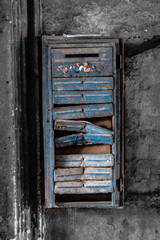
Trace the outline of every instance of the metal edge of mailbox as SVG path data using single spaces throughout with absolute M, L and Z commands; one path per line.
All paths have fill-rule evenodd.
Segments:
M 73 43 L 77 42 L 75 43 L 81 43 L 86 42 L 91 43 L 89 42 L 96 43 L 108 42 L 111 43 L 119 43 L 119 36 L 108 36 L 104 35 L 98 36 L 89 36 L 89 38 L 86 34 L 86 36 L 74 36 L 73 38 L 69 38 L 62 36 L 52 36 L 44 35 L 43 38 L 44 39 L 49 43 L 53 43 L 53 42 L 57 44 L 66 43 L 64 44 L 69 44 L 73 42 Z
M 114 56 L 113 57 L 113 68 L 114 72 L 113 77 L 114 75 L 113 90 L 113 113 L 114 111 L 113 117 L 114 121 L 113 122 L 114 140 L 114 142 L 112 146 L 112 153 L 114 157 L 114 161 L 113 176 L 113 184 L 112 201 L 112 206 L 115 207 L 116 207 L 116 178 L 117 160 L 117 81 L 116 60 L 116 47 L 115 45 L 113 52 Z
M 119 202 L 114 204 L 114 200 L 109 206 L 107 202 L 105 202 L 100 206 L 99 202 L 97 202 L 92 206 L 88 203 L 84 204 L 85 206 L 82 205 L 81 207 L 100 207 L 104 208 L 106 207 L 114 207 L 119 208 L 123 206 L 124 196 L 124 186 L 123 188 L 124 182 L 124 129 L 124 84 L 123 80 L 124 76 L 124 69 L 122 67 L 120 77 L 120 94 L 119 98 L 120 102 L 116 107 L 119 112 L 118 116 L 121 120 L 121 125 L 118 126 L 119 130 L 119 132 L 121 127 L 121 132 L 119 133 L 122 141 L 121 146 L 117 147 L 120 148 L 116 154 L 115 165 L 117 165 L 117 157 L 119 153 L 121 155 L 119 161 L 118 159 L 118 164 L 121 164 L 121 168 L 119 173 L 118 174 L 121 178 L 120 179 L 120 183 L 122 183 L 122 190 L 120 186 L 121 194 L 121 203 Z M 45 45 L 49 46 L 48 48 L 52 49 L 52 44 L 65 44 L 67 48 L 71 43 L 76 44 L 78 43 L 84 45 L 87 39 L 87 38 L 84 39 L 83 37 L 70 39 L 70 41 L 67 39 L 63 37 L 56 37 L 44 36 L 42 37 L 43 45 L 43 54 L 45 55 L 45 50 L 46 46 Z M 113 37 L 111 36 L 110 38 L 103 36 L 100 38 L 95 38 L 97 39 L 91 38 L 87 43 L 89 44 L 108 43 L 112 45 L 116 45 L 115 50 L 114 48 L 115 56 L 116 57 L 117 48 L 117 44 L 121 52 L 121 47 L 118 45 L 122 45 L 121 60 L 122 66 L 123 66 L 123 44 L 119 38 L 117 37 Z M 57 205 L 54 201 L 53 184 L 53 178 L 51 179 L 50 177 L 50 187 L 52 184 L 51 190 L 51 194 L 48 193 L 47 192 L 45 187 L 45 194 L 47 193 L 47 197 L 48 204 L 47 202 L 45 206 L 46 208 L 59 207 L 72 207 L 77 206 L 78 208 L 78 203 L 62 204 L 57 203 Z M 44 70 L 45 66 L 43 66 L 43 82 L 46 78 L 45 74 L 47 69 Z M 45 94 L 43 89 L 43 102 L 46 98 Z M 44 150 L 45 152 L 46 143 L 44 139 Z M 117 173 L 116 168 L 115 169 L 115 177 L 117 177 Z M 117 189 L 117 184 L 115 180 L 115 189 Z M 47 180 L 47 175 L 45 172 L 45 180 Z M 47 171 L 47 165 L 45 162 L 45 168 Z M 44 55 L 43 58 L 43 62 L 45 62 L 45 57 Z M 53 198 L 51 199 L 50 197 L 52 193 Z M 116 58 L 114 60 L 114 65 L 116 62 Z M 44 136 L 46 135 L 46 131 L 44 131 Z M 117 143 L 121 143 L 119 141 L 118 139 Z M 46 117 L 44 113 L 43 112 L 44 117 Z M 52 143 L 53 147 L 54 147 L 53 141 Z M 49 60 L 48 58 L 48 62 L 49 64 Z M 116 91 L 116 95 L 117 97 L 117 93 Z M 49 161 L 51 162 L 51 158 Z M 52 161 L 52 165 L 53 167 L 53 163 Z M 52 153 L 49 154 L 53 154 L 53 151 Z M 117 76 L 116 79 L 118 79 Z M 44 122 L 43 125 L 45 125 Z M 44 87 L 44 82 L 43 85 Z M 43 110 L 44 112 L 44 107 Z
M 121 137 L 122 135 L 121 144 L 121 160 L 120 167 L 121 165 L 120 176 L 120 207 L 124 207 L 124 174 L 124 170 L 125 152 L 125 118 L 124 120 L 125 116 L 125 84 L 124 67 L 124 44 L 122 40 L 120 38 L 120 42 L 121 46 L 120 48 L 121 52 L 121 70 L 120 74 L 121 88 L 121 102 L 122 100 L 121 109 Z
M 94 202 L 73 202 L 61 203 L 57 202 L 55 206 L 55 208 L 73 208 L 71 207 L 78 208 L 98 208 L 102 209 L 109 208 L 113 208 L 112 201 L 101 201 L 101 202 L 96 201 Z
M 42 71 L 43 95 L 43 126 L 44 146 L 44 173 L 45 199 L 45 203 L 44 203 L 46 208 L 50 208 L 54 207 L 54 193 L 53 191 L 54 187 L 53 176 L 54 178 L 53 171 L 53 128 L 52 113 L 51 108 L 52 110 L 52 91 L 51 80 L 51 75 L 50 70 L 51 72 L 50 63 L 50 48 L 49 44 L 45 41 L 45 38 L 42 38 L 42 50 L 43 54 L 42 59 L 42 67 L 43 65 Z
M 120 38 L 118 46 L 118 52 L 116 57 L 118 57 L 119 64 L 120 65 L 116 67 L 117 72 L 116 77 L 116 85 L 117 83 L 116 92 L 116 104 L 115 108 L 116 112 L 116 122 L 115 120 L 116 127 L 115 136 L 116 134 L 115 140 L 116 144 L 115 149 L 115 159 L 116 163 L 115 174 L 115 207 L 118 208 L 122 208 L 124 205 L 124 67 L 124 46 L 122 41 Z
M 118 92 L 117 96 L 118 96 L 117 102 L 118 114 L 118 135 L 119 133 L 118 140 L 117 153 L 118 157 L 117 166 L 116 176 L 117 192 L 117 208 L 122 208 L 124 205 L 124 145 L 125 147 L 124 142 L 124 113 L 125 109 L 124 104 L 124 45 L 122 40 L 120 38 L 119 43 L 119 56 L 118 61 L 119 59 L 119 65 L 117 78 L 118 84 Z

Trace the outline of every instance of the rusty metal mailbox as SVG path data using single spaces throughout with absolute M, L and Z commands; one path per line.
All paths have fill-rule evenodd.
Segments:
M 64 207 L 118 207 L 123 205 L 123 144 L 123 62 L 123 48 L 120 39 L 113 37 L 100 36 L 54 37 L 44 36 L 42 40 L 43 50 L 43 59 L 42 63 L 43 69 L 43 124 L 44 152 L 45 208 Z

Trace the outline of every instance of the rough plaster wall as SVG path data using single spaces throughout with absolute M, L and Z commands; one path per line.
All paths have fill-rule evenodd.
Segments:
M 160 220 L 160 216 L 153 210 L 144 211 L 137 208 L 130 208 L 122 210 L 98 210 L 100 209 L 90 210 L 76 209 L 52 211 L 52 213 L 47 213 L 47 218 L 48 216 L 46 239 L 49 240 L 97 240 L 95 239 L 104 240 L 137 240 L 141 239 L 148 240 L 159 240 L 160 233 L 159 224 Z
M 160 151 L 159 145 L 160 139 L 160 107 L 159 109 L 160 99 L 159 95 L 160 89 L 160 80 L 159 82 L 160 70 L 159 66 L 160 58 L 160 49 L 156 48 L 126 60 L 125 68 L 126 82 L 126 111 L 125 115 L 126 131 L 125 193 L 125 208 L 121 210 L 75 209 L 46 210 L 46 240 L 66 240 L 101 239 L 130 240 L 147 239 L 156 240 L 160 239 L 160 232 L 159 227 L 160 217 L 159 213 L 160 201 Z M 71 0 L 67 1 L 61 0 L 44 0 L 43 7 L 43 24 L 44 34 L 54 34 L 59 35 L 65 33 L 67 34 L 114 33 L 118 34 L 124 40 L 126 49 L 139 44 L 159 34 L 160 30 L 160 2 L 154 0 L 140 1 L 120 0 L 109 1 L 103 0 L 95 1 L 85 0 L 77 1 Z
M 158 194 L 160 189 L 160 128 L 159 124 L 160 118 L 160 107 L 159 109 L 160 99 L 159 93 L 160 91 L 160 80 L 159 82 L 160 70 L 159 66 L 160 60 L 160 48 L 151 50 L 139 55 L 128 60 L 126 66 L 126 155 L 126 191 L 130 193 L 150 194 L 150 198 L 154 192 Z M 160 201 L 158 201 L 156 205 L 160 208 Z M 160 200 L 157 195 L 157 200 Z
M 0 240 L 10 239 L 14 239 L 15 235 L 15 229 L 16 223 L 15 219 L 16 215 L 16 171 L 15 146 L 14 123 L 14 108 L 14 96 L 13 85 L 14 87 L 13 78 L 12 51 L 11 20 L 11 5 L 6 1 L 1 1 L 0 16 Z
M 71 0 L 44 0 L 43 5 L 43 18 L 44 34 L 53 34 L 60 35 L 64 33 L 69 34 L 75 34 L 79 33 L 84 34 L 106 33 L 113 34 L 117 34 L 128 42 L 134 42 L 132 43 L 141 42 L 154 35 L 159 34 L 160 28 L 160 2 L 157 0 L 145 0 L 147 1 L 139 0 L 95 0 L 81 0 L 77 1 Z

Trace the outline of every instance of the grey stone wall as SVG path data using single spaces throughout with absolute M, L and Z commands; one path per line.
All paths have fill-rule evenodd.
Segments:
M 43 5 L 40 0 L 24 1 L 2 1 L 0 13 L 0 108 L 1 112 L 0 123 L 0 177 L 1 181 L 0 188 L 0 239 L 18 239 L 75 240 L 109 239 L 122 240 L 160 240 L 160 216 L 159 212 L 160 206 L 160 123 L 160 99 L 159 95 L 160 89 L 160 66 L 160 48 L 151 49 L 134 57 L 125 59 L 125 152 L 126 156 L 125 165 L 125 205 L 123 209 L 116 210 L 98 209 L 58 209 L 42 210 L 43 189 L 42 178 L 43 168 L 41 112 L 41 48 L 37 41 L 37 37 L 45 34 L 49 35 L 54 34 L 59 35 L 64 34 L 85 34 L 106 33 L 119 35 L 124 41 L 126 51 L 141 44 L 160 32 L 160 0 L 98 0 L 81 0 L 77 1 L 71 0 L 43 0 Z M 22 124 L 23 130 L 22 138 L 18 138 L 17 130 Z M 18 154 L 23 144 L 25 154 Z M 17 117 L 17 110 L 21 104 L 22 108 Z M 17 102 L 17 96 L 21 96 L 21 101 Z M 18 118 L 24 123 L 19 125 Z M 21 68 L 20 75 L 18 75 L 19 68 Z M 19 80 L 20 86 L 16 85 Z

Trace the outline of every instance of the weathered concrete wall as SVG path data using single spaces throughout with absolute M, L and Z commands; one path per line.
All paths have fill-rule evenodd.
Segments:
M 160 150 L 159 146 L 160 136 L 160 129 L 159 125 L 160 115 L 160 111 L 159 107 L 160 99 L 158 95 L 160 88 L 159 76 L 160 72 L 159 64 L 160 58 L 160 49 L 154 49 L 127 60 L 126 69 L 126 194 L 129 193 L 144 195 L 149 194 L 150 199 L 145 199 L 145 204 L 155 204 L 155 206 L 159 207 L 159 203 L 157 193 L 159 192 L 160 180 L 159 170 L 160 164 Z M 152 201 L 157 197 L 157 203 Z
M 11 4 L 6 1 L 1 1 L 0 16 L 0 227 L 0 239 L 14 239 L 15 235 L 16 223 L 15 219 L 16 217 L 16 166 L 15 141 L 15 137 L 14 130 L 15 132 L 14 123 L 14 93 L 13 70 L 12 47 L 11 7 Z
M 160 235 L 160 231 L 159 226 L 160 217 L 154 210 L 150 210 L 144 211 L 137 208 L 130 207 L 130 209 L 118 210 L 97 210 L 99 209 L 92 210 L 74 209 L 66 210 L 62 210 L 47 212 L 47 216 L 48 220 L 47 222 L 46 237 L 47 240 L 82 240 L 86 239 L 93 240 L 97 239 L 104 240 L 108 240 L 112 239 L 117 240 L 135 240 L 139 239 L 148 240 L 158 240 Z
M 1 112 L 0 123 L 0 157 L 1 161 L 0 170 L 1 181 L 0 192 L 0 239 L 15 239 L 16 232 L 22 232 L 20 239 L 43 239 L 43 230 L 45 226 L 45 240 L 82 240 L 103 239 L 156 240 L 160 240 L 160 231 L 159 227 L 160 217 L 159 211 L 160 203 L 160 160 L 159 146 L 160 136 L 160 99 L 159 95 L 160 89 L 160 69 L 159 65 L 160 59 L 160 48 L 153 49 L 131 58 L 126 58 L 125 66 L 126 84 L 126 111 L 125 115 L 126 131 L 126 138 L 125 149 L 126 153 L 125 170 L 125 208 L 120 210 L 88 209 L 60 209 L 44 211 L 44 222 L 40 211 L 41 201 L 41 171 L 42 143 L 40 137 L 42 128 L 39 123 L 41 112 L 41 76 L 40 64 L 38 60 L 38 46 L 36 37 L 40 34 L 89 34 L 102 33 L 117 34 L 124 40 L 126 49 L 132 48 L 160 33 L 160 4 L 159 0 L 81 0 L 77 1 L 71 0 L 43 0 L 43 6 L 40 0 L 22 1 L 1 1 L 0 20 L 0 48 L 1 52 L 0 67 L 0 108 Z M 21 57 L 21 74 L 19 78 L 22 85 L 23 91 L 19 91 L 19 96 L 23 95 L 24 99 L 23 116 L 24 133 L 22 145 L 26 144 L 24 160 L 20 158 L 21 175 L 17 175 L 17 167 L 18 163 L 17 156 L 15 126 L 16 122 L 15 114 L 17 110 L 15 105 L 16 93 L 16 65 L 14 56 Z M 13 12 L 18 12 L 11 3 L 17 6 L 21 2 L 19 12 L 21 16 L 18 22 L 22 26 L 19 30 L 21 37 L 21 55 L 14 51 L 14 41 L 16 25 L 13 21 Z M 23 212 L 16 213 L 16 200 L 20 198 L 18 187 L 21 183 Z M 28 154 L 27 136 L 29 136 L 29 152 Z M 18 214 L 21 227 L 18 229 Z M 25 50 L 28 54 L 25 60 Z M 20 45 L 17 39 L 16 45 Z M 25 45 L 27 41 L 27 52 Z
M 132 239 L 147 239 L 156 240 L 160 239 L 160 235 L 159 224 L 160 220 L 159 209 L 160 200 L 159 196 L 160 190 L 160 154 L 159 150 L 160 132 L 160 128 L 159 124 L 160 118 L 159 99 L 160 83 L 159 79 L 160 71 L 159 65 L 160 59 L 160 49 L 156 48 L 126 60 L 125 66 L 126 84 L 126 105 L 125 121 L 126 125 L 126 139 L 125 148 L 126 152 L 125 171 L 125 206 L 123 210 L 73 209 L 47 210 L 45 215 L 46 217 L 46 240 L 60 240 L 105 239 L 103 240 L 112 239 L 119 240 Z M 102 33 L 117 34 L 124 40 L 126 49 L 133 47 L 159 34 L 160 30 L 160 2 L 155 0 L 149 1 L 132 1 L 128 0 L 124 1 L 106 1 L 102 0 L 96 1 L 80 1 L 44 0 L 43 19 L 44 34 L 85 34 Z
M 146 1 L 140 0 L 98 0 L 100 1 L 92 0 L 83 0 L 77 1 L 71 0 L 67 1 L 63 0 L 44 0 L 43 3 L 44 8 L 43 11 L 43 25 L 45 34 L 53 34 L 60 35 L 64 33 L 69 34 L 89 34 L 102 33 L 117 34 L 124 39 L 125 39 L 126 43 L 131 42 L 135 43 L 146 40 L 146 39 L 158 34 L 160 30 L 160 25 L 159 21 L 160 15 L 159 8 L 160 10 L 160 2 L 157 0 Z

